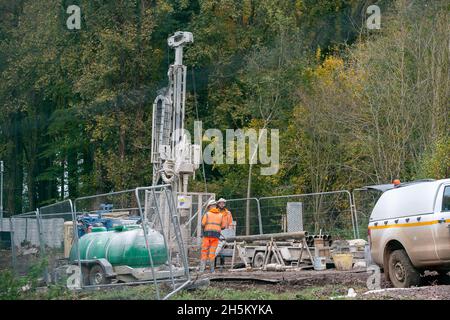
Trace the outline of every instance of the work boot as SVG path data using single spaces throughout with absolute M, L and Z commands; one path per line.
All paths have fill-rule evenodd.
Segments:
M 202 273 L 205 271 L 206 265 L 206 261 L 202 260 L 200 264 L 199 272 Z

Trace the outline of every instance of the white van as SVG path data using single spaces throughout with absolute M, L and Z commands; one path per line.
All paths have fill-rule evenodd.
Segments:
M 370 217 L 368 229 L 370 248 L 373 261 L 384 269 L 387 279 L 391 281 L 395 287 L 407 287 L 420 285 L 420 274 L 426 270 L 437 271 L 443 275 L 450 271 L 450 179 L 409 182 L 393 186 L 382 194 L 375 205 Z

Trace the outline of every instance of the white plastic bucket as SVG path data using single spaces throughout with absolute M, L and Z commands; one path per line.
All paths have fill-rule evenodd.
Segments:
M 314 261 L 313 265 L 314 269 L 315 270 L 319 271 L 327 269 L 326 268 L 326 257 L 320 257 L 316 256 L 315 258 L 314 256 Z

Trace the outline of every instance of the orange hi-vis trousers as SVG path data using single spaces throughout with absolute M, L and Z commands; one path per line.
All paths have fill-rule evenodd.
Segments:
M 214 260 L 215 258 L 215 254 L 219 241 L 219 239 L 214 237 L 203 237 L 201 252 L 201 260 L 203 261 L 210 260 Z

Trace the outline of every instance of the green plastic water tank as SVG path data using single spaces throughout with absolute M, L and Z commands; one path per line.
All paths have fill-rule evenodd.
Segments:
M 91 231 L 92 232 L 102 232 L 107 231 L 106 227 L 93 227 Z
M 80 254 L 80 260 L 87 260 L 104 258 L 110 262 L 112 266 L 125 265 L 136 268 L 141 267 L 151 267 L 147 246 L 146 248 L 142 226 L 124 226 L 116 227 L 114 231 L 98 232 L 89 233 L 79 238 Z M 162 234 L 149 228 L 148 233 L 148 240 L 154 266 L 158 266 L 167 262 L 167 252 Z M 72 262 L 77 260 L 77 246 L 74 244 L 71 249 L 70 258 Z

